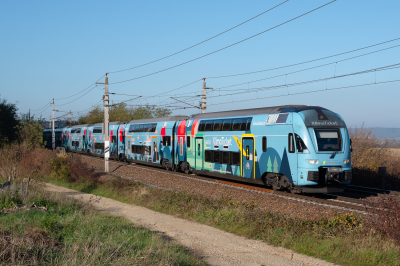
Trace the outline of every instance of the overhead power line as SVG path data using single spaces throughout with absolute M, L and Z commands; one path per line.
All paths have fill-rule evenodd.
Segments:
M 280 6 L 289 1 L 290 0 L 286 0 L 279 4 L 255 16 L 237 25 L 207 39 L 189 47 L 169 55 L 150 62 L 146 63 L 133 67 L 121 70 L 110 72 L 108 73 L 116 73 L 130 70 L 145 66 L 154 63 L 168 58 L 193 48 L 213 39 L 226 33 L 250 21 L 260 16 L 265 14 L 270 11 Z
M 105 76 L 104 74 L 103 76 L 102 76 L 97 80 L 89 86 L 87 87 L 83 90 L 73 95 L 67 97 L 54 99 L 57 100 L 62 100 L 70 98 L 75 96 L 87 90 L 92 87 L 92 86 L 96 84 L 96 82 L 97 82 Z
M 134 78 L 117 82 L 111 83 L 109 84 L 117 84 L 135 80 L 150 76 L 156 74 L 175 68 L 189 63 L 219 52 L 236 45 L 251 39 L 267 32 L 291 22 L 304 16 L 309 14 L 337 1 L 338 0 L 334 0 L 332 1 L 327 3 L 309 11 L 291 19 L 277 25 L 266 30 L 256 34 L 237 42 L 207 54 L 179 64 L 165 69 L 161 70 L 148 74 Z
M 362 50 L 376 46 L 382 45 L 388 43 L 395 41 L 400 40 L 400 38 L 396 38 L 391 40 L 383 42 L 368 46 L 337 54 L 320 58 L 306 61 L 298 63 L 287 65 L 269 69 L 256 71 L 251 72 L 234 74 L 221 76 L 212 77 L 208 77 L 207 79 L 232 77 L 235 76 L 245 75 L 252 74 L 269 71 L 276 70 L 289 67 L 300 65 L 313 62 L 322 60 L 342 55 Z M 396 47 L 398 46 L 393 46 Z
M 400 68 L 400 63 L 396 64 L 395 64 L 382 67 L 378 68 L 370 69 L 352 73 L 350 73 L 338 76 L 333 76 L 325 78 L 311 80 L 294 83 L 288 84 L 283 84 L 266 87 L 265 87 L 246 89 L 240 92 L 232 93 L 221 95 L 217 95 L 213 96 L 213 98 L 229 96 L 246 93 L 269 90 L 273 90 L 281 88 L 287 88 L 289 87 L 302 85 L 325 81 L 347 77 L 352 76 L 369 73 L 373 72 L 390 70 L 393 69 Z
M 46 107 L 48 107 L 51 102 L 50 100 L 48 103 L 47 103 L 42 107 L 38 109 L 31 109 L 31 111 L 39 111 Z
M 378 71 L 383 71 L 387 70 L 400 68 L 400 63 L 395 64 L 377 68 L 365 70 L 357 72 L 345 74 L 340 76 L 336 76 L 327 78 L 313 80 L 300 82 L 291 84 L 283 84 L 274 86 L 258 88 L 251 89 L 248 91 L 237 93 L 228 94 L 219 96 L 213 96 L 215 99 L 216 97 L 231 96 L 237 94 L 247 93 L 252 92 L 256 92 L 262 90 L 272 90 L 282 88 L 286 88 L 294 86 L 302 85 L 319 82 L 326 81 L 330 79 L 336 79 L 351 76 L 368 73 L 372 73 Z M 243 99 L 236 101 L 224 102 L 213 104 L 209 105 L 215 105 L 226 104 L 245 101 L 249 101 L 268 98 L 281 97 L 285 95 L 281 95 L 279 96 L 275 96 L 263 97 L 255 99 L 243 100 Z M 392 81 L 382 82 L 367 83 L 367 85 L 375 84 L 379 84 L 391 82 L 395 82 L 396 80 Z M 338 88 L 328 89 L 326 84 L 325 86 L 325 90 L 330 90 L 346 88 L 351 87 L 355 86 L 340 87 Z M 290 94 L 288 90 L 286 96 L 292 95 L 303 94 L 301 93 L 291 93 Z M 365 84 L 361 85 L 354 85 L 357 86 L 364 86 Z M 306 91 L 302 93 L 307 93 Z
M 271 98 L 285 97 L 290 96 L 304 94 L 319 92 L 335 90 L 351 88 L 366 86 L 382 84 L 389 83 L 400 82 L 400 80 L 391 80 L 387 81 L 377 82 L 361 84 L 356 85 L 339 87 L 333 88 L 327 88 L 319 90 L 303 92 L 287 94 L 285 94 L 274 96 L 261 97 L 256 99 L 241 100 L 228 102 L 217 103 L 208 105 L 218 105 L 234 103 L 239 102 L 253 101 L 256 100 Z
M 398 47 L 400 47 L 400 44 L 398 45 L 370 52 L 355 56 L 332 62 L 319 65 L 316 66 L 303 69 L 278 75 L 273 76 L 261 79 L 230 85 L 222 87 L 215 89 L 217 91 L 237 91 L 235 90 L 222 90 L 222 89 L 236 86 L 245 85 L 247 84 L 261 81 L 274 78 L 281 77 L 301 72 L 318 68 L 326 66 L 335 64 L 346 61 L 369 55 L 380 52 Z M 240 89 L 243 90 L 247 90 L 245 89 Z

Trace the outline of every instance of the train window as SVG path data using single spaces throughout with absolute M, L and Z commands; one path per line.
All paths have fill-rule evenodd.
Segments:
M 102 128 L 100 127 L 95 127 L 97 128 L 93 128 L 93 133 L 102 133 Z
M 158 124 L 155 123 L 151 124 L 151 127 L 149 131 L 150 132 L 155 132 L 156 131 L 156 127 L 157 125 Z
M 293 134 L 291 133 L 289 133 L 288 138 L 288 147 L 289 153 L 293 153 L 295 152 L 294 141 Z
M 222 120 L 217 120 L 214 122 L 214 126 L 213 130 L 215 131 L 219 131 L 221 130 Z
M 341 138 L 340 131 L 336 129 L 328 130 L 330 129 L 315 129 L 316 136 L 317 138 L 318 150 L 321 151 L 341 151 L 342 149 Z
M 79 147 L 79 141 L 72 141 L 72 146 L 77 147 Z
M 206 123 L 204 131 L 212 131 L 213 127 L 214 120 L 213 122 L 213 120 L 209 120 L 207 121 L 206 122 Z
M 210 150 L 205 150 L 204 155 L 205 153 L 205 162 L 210 162 L 211 164 L 212 160 L 212 151 Z
M 205 122 L 207 121 L 201 121 L 198 128 L 198 131 L 204 131 L 205 129 Z
M 190 148 L 191 146 L 191 141 L 190 136 L 187 136 L 187 141 L 186 139 L 187 144 L 187 148 Z
M 116 136 L 112 136 L 111 140 L 113 140 L 110 142 L 114 143 L 117 143 L 117 139 Z
M 249 131 L 251 126 L 252 118 L 248 118 L 246 124 L 246 131 Z
M 240 152 L 232 152 L 231 155 L 231 164 L 234 165 L 240 165 Z
M 144 155 L 150 155 L 151 153 L 151 146 L 141 146 L 144 147 Z
M 265 135 L 262 139 L 262 151 L 265 152 L 267 151 L 267 138 Z
M 71 129 L 71 133 L 80 133 L 81 131 L 81 129 L 79 128 L 75 129 Z
M 216 163 L 220 163 L 220 152 L 219 150 L 215 150 L 211 152 L 213 152 L 213 162 Z
M 276 124 L 285 124 L 288 116 L 290 114 L 288 113 L 282 113 L 280 114 L 279 115 L 277 121 L 276 119 Z
M 169 136 L 163 136 L 163 146 L 170 146 L 171 144 L 171 137 Z
M 296 147 L 298 151 L 299 152 L 303 152 L 304 149 L 308 149 L 307 148 L 302 139 L 296 134 L 295 135 Z
M 95 149 L 99 149 L 104 150 L 104 143 L 95 143 Z
M 83 141 L 85 141 L 85 137 L 87 136 L 83 135 L 82 138 Z
M 131 147 L 131 153 L 136 153 L 135 148 L 136 150 L 136 146 L 134 145 L 133 145 Z
M 182 157 L 183 153 L 183 149 L 184 139 L 183 137 L 180 137 L 180 143 L 179 141 L 180 149 L 180 154 Z
M 138 125 L 138 127 L 136 129 L 137 132 L 144 132 L 144 124 L 140 124 L 142 125 Z
M 237 131 L 241 130 L 242 119 L 235 119 L 233 123 L 232 130 Z
M 222 152 L 222 164 L 230 164 L 230 152 L 226 151 Z
M 130 125 L 129 128 L 129 132 L 135 132 L 136 125 Z
M 230 131 L 231 129 L 232 120 L 230 119 L 226 119 L 228 120 L 224 120 L 223 127 L 223 129 L 221 130 L 226 131 Z

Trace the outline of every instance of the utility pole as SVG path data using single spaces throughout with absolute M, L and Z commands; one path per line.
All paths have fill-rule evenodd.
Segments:
M 30 122 L 30 108 L 29 111 L 28 119 Z
M 104 100 L 104 150 L 105 168 L 105 172 L 109 172 L 109 102 L 108 83 L 108 73 L 106 73 L 105 82 L 106 83 L 95 83 L 98 84 L 104 84 L 105 86 L 105 94 L 103 98 Z
M 70 109 L 70 125 L 71 127 L 72 120 L 71 115 L 72 117 L 72 111 Z
M 54 151 L 55 147 L 55 125 L 54 110 L 54 99 L 53 97 L 53 104 L 52 102 L 53 107 L 52 110 L 53 108 L 52 113 L 53 117 L 52 122 L 52 148 Z
M 211 89 L 212 90 L 213 88 L 206 87 L 206 83 L 205 79 L 207 78 L 203 78 L 202 95 L 202 100 L 200 104 L 201 108 L 201 112 L 204 113 L 206 113 L 206 91 L 207 89 Z

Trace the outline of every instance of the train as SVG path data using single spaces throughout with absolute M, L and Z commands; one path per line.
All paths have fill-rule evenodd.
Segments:
M 351 140 L 345 122 L 340 115 L 323 107 L 298 105 L 279 106 L 197 114 L 190 116 L 174 116 L 114 122 L 109 123 L 109 159 L 152 165 L 175 171 L 180 171 L 189 174 L 203 175 L 264 185 L 276 190 L 287 190 L 293 193 L 327 193 L 343 191 L 352 180 L 351 157 Z M 69 126 L 55 129 L 55 143 L 57 147 L 63 147 L 68 151 L 103 157 L 105 156 L 104 123 Z M 47 147 L 51 148 L 52 129 L 45 129 L 42 135 Z

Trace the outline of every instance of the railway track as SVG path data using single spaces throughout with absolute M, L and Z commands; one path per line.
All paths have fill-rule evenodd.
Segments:
M 305 195 L 293 194 L 289 192 L 277 191 L 272 190 L 259 185 L 250 184 L 238 181 L 227 180 L 225 179 L 200 175 L 188 174 L 170 171 L 158 167 L 133 163 L 129 163 L 118 161 L 110 160 L 110 162 L 124 166 L 136 167 L 147 170 L 154 171 L 165 174 L 170 175 L 180 176 L 185 178 L 192 179 L 209 183 L 220 184 L 218 185 L 233 187 L 258 193 L 262 193 L 293 200 L 301 201 L 313 204 L 316 204 L 341 210 L 350 211 L 368 215 L 368 208 L 371 208 L 370 203 L 364 200 L 354 198 L 328 194 L 316 195 Z M 95 160 L 99 160 L 103 161 L 103 158 L 95 157 L 83 154 L 78 154 L 74 153 L 74 154 Z M 117 176 L 119 176 L 111 172 L 110 174 Z M 154 186 L 151 183 L 146 185 Z M 103 171 L 101 168 L 97 170 Z

